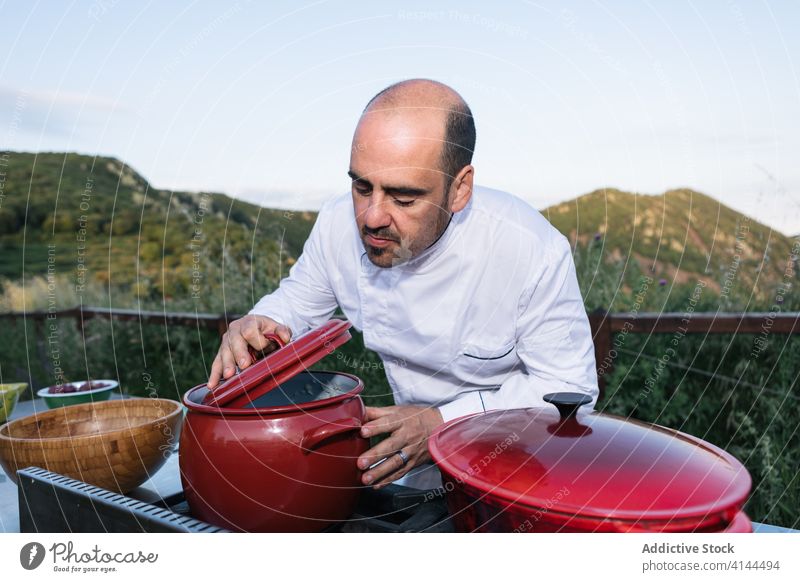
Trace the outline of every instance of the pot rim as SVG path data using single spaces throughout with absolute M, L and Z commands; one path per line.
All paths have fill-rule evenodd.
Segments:
M 742 464 L 734 457 L 722 449 L 706 441 L 680 431 L 607 413 L 592 412 L 596 414 L 635 424 L 687 440 L 697 446 L 708 450 L 723 458 L 733 466 L 742 466 L 747 487 L 741 487 L 742 481 L 733 483 L 728 494 L 713 502 L 667 509 L 624 510 L 594 506 L 580 506 L 569 503 L 558 503 L 545 510 L 551 512 L 555 511 L 577 517 L 597 518 L 624 521 L 656 521 L 680 519 L 704 518 L 726 512 L 734 508 L 741 511 L 752 487 L 752 479 Z M 480 500 L 485 497 L 498 499 L 516 506 L 523 506 L 536 511 L 543 510 L 552 500 L 539 498 L 534 490 L 522 493 L 507 488 L 501 485 L 489 483 L 457 467 L 440 451 L 438 440 L 443 432 L 451 427 L 479 416 L 501 411 L 475 413 L 454 419 L 437 427 L 429 439 L 429 451 L 434 462 L 448 477 L 456 481 L 456 487 L 470 487 L 480 492 Z
M 456 488 L 461 488 L 461 493 L 469 498 L 469 505 L 457 507 L 457 512 L 472 513 L 474 505 L 484 503 L 485 497 L 491 497 L 489 503 L 499 501 L 515 510 L 541 514 L 534 521 L 562 527 L 568 525 L 579 533 L 687 533 L 695 531 L 699 533 L 736 532 L 752 531 L 752 522 L 744 509 L 740 507 L 709 514 L 696 519 L 691 516 L 665 520 L 661 519 L 638 519 L 634 520 L 618 519 L 607 516 L 595 516 L 565 512 L 555 508 L 547 509 L 509 502 L 479 491 L 461 482 Z M 658 525 L 667 525 L 664 529 L 659 529 Z M 651 523 L 656 527 L 647 527 Z
M 305 370 L 296 375 L 311 373 L 316 374 L 327 374 L 344 376 L 356 381 L 356 386 L 347 392 L 333 397 L 296 404 L 266 407 L 240 408 L 231 408 L 207 405 L 189 400 L 190 395 L 199 390 L 207 388 L 207 383 L 202 383 L 186 391 L 182 398 L 182 402 L 190 410 L 188 411 L 218 416 L 270 416 L 303 411 L 326 407 L 356 397 L 363 392 L 365 387 L 362 378 L 346 372 Z

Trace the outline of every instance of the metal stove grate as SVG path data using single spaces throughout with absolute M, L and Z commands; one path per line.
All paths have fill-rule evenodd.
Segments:
M 228 531 L 191 517 L 182 492 L 166 497 L 158 504 L 147 503 L 36 467 L 29 467 L 17 472 L 18 479 L 20 531 L 31 533 L 89 533 L 104 532 L 121 533 L 144 532 L 194 532 L 211 533 Z M 345 522 L 329 527 L 326 532 L 452 532 L 453 528 L 442 496 L 428 491 L 392 484 L 378 491 L 368 489 L 363 492 L 356 512 Z
M 36 467 L 30 467 L 17 472 L 18 479 L 20 531 L 34 533 L 67 533 L 109 532 L 116 533 L 149 532 L 157 533 L 178 532 L 214 533 L 228 531 L 166 508 L 147 503 Z

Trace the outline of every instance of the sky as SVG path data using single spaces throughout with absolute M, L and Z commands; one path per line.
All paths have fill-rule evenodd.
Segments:
M 0 148 L 20 151 L 69 151 L 118 157 L 159 188 L 224 192 L 265 206 L 317 210 L 325 199 L 349 190 L 348 165 L 353 129 L 366 102 L 386 85 L 411 77 L 432 78 L 451 85 L 467 100 L 475 117 L 478 134 L 474 162 L 477 183 L 515 193 L 539 209 L 606 186 L 652 195 L 677 187 L 696 188 L 790 236 L 800 231 L 800 2 L 744 0 L 662 1 L 351 2 L 136 2 L 97 0 L 85 2 L 0 2 Z

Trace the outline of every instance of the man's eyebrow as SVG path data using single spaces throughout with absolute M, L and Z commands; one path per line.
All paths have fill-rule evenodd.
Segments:
M 354 171 L 350 170 L 347 173 L 350 178 L 354 181 L 363 182 L 369 185 L 369 181 L 355 173 Z
M 405 196 L 421 196 L 426 194 L 430 191 L 427 189 L 410 187 L 400 186 L 384 186 L 383 189 L 387 194 L 398 196 L 396 195 Z
M 383 187 L 384 192 L 390 195 L 399 196 L 421 196 L 429 193 L 429 189 L 406 186 L 392 186 L 388 185 Z M 365 178 L 350 170 L 347 175 L 355 182 L 357 182 L 371 186 L 373 185 Z

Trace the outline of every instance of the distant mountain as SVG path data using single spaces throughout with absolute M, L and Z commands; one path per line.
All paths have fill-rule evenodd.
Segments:
M 601 249 L 606 263 L 635 263 L 640 272 L 675 283 L 686 283 L 701 280 L 718 292 L 728 294 L 735 292 L 746 298 L 752 290 L 757 297 L 784 281 L 794 280 L 796 271 L 790 266 L 792 247 L 791 239 L 706 195 L 687 189 L 670 190 L 660 195 L 642 195 L 606 188 L 545 209 L 543 213 L 559 230 L 580 246 Z M 634 283 L 626 280 L 629 287 Z
M 91 281 L 110 284 L 109 288 L 132 291 L 145 298 L 196 297 L 200 305 L 219 303 L 223 280 L 228 280 L 232 295 L 241 282 L 252 282 L 258 292 L 273 286 L 298 257 L 317 214 L 310 212 L 290 212 L 264 208 L 217 193 L 196 193 L 161 190 L 151 186 L 144 177 L 118 159 L 66 153 L 7 153 L 0 158 L 0 195 L 0 275 L 13 280 L 51 273 L 60 275 L 59 282 L 79 286 Z

